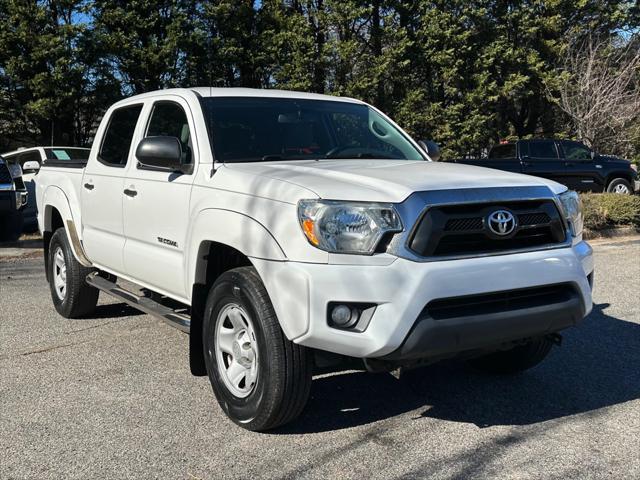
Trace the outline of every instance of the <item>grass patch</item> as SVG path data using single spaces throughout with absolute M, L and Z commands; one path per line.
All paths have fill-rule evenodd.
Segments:
M 601 194 L 582 194 L 583 207 L 585 227 L 591 230 L 598 230 L 618 226 L 634 226 L 640 229 L 640 196 L 636 195 L 626 195 L 607 193 Z

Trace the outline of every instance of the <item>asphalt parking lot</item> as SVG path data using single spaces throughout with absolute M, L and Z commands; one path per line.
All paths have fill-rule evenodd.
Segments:
M 359 478 L 640 478 L 640 239 L 596 244 L 596 308 L 579 328 L 566 332 L 562 347 L 555 349 L 545 363 L 519 377 L 496 377 L 472 371 L 462 363 L 448 362 L 413 371 L 397 379 L 389 374 L 344 373 L 315 378 L 309 405 L 297 423 L 262 435 L 241 430 L 226 419 L 214 399 L 208 379 L 190 376 L 187 361 L 187 336 L 161 322 L 102 296 L 94 319 L 64 320 L 52 307 L 39 253 L 0 257 L 0 479 L 81 478 Z

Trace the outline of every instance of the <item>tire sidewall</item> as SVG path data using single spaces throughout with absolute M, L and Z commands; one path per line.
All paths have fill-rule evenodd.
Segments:
M 610 182 L 607 188 L 607 192 L 610 193 L 617 193 L 613 191 L 616 185 L 622 184 L 626 186 L 628 190 L 628 191 L 627 195 L 632 193 L 632 188 L 629 182 L 626 180 L 622 178 L 616 178 Z
M 258 307 L 259 303 L 255 297 L 254 288 L 239 275 L 233 273 L 220 279 L 213 287 L 209 295 L 203 320 L 203 344 L 206 367 L 216 397 L 222 408 L 233 421 L 240 424 L 252 423 L 261 412 L 261 406 L 269 402 L 267 398 L 273 393 L 272 373 L 269 367 L 269 348 L 261 319 L 264 312 Z M 215 335 L 217 330 L 218 316 L 221 310 L 231 302 L 240 305 L 248 314 L 252 323 L 258 346 L 258 373 L 255 387 L 249 395 L 243 398 L 237 397 L 229 390 L 220 376 L 215 349 Z
M 48 255 L 48 265 L 50 277 L 50 287 L 52 300 L 55 307 L 58 312 L 65 317 L 69 315 L 70 307 L 69 302 L 71 271 L 69 247 L 64 230 L 60 229 L 53 234 L 50 244 Z M 66 285 L 66 294 L 64 300 L 60 299 L 55 290 L 54 278 L 55 272 L 55 252 L 61 248 L 67 270 Z

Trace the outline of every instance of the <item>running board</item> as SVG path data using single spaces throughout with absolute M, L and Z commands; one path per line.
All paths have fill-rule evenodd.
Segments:
M 114 282 L 100 276 L 98 272 L 93 272 L 86 276 L 86 283 L 108 294 L 145 313 L 149 314 L 166 322 L 170 325 L 183 331 L 189 334 L 190 328 L 190 317 L 161 304 L 148 297 L 137 295 L 119 286 Z

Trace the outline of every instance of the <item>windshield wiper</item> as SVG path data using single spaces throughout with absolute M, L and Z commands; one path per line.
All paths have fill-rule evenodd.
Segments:
M 338 155 L 326 157 L 328 159 L 355 159 L 353 158 L 362 159 L 390 159 L 394 158 L 385 155 L 377 154 L 370 152 L 361 152 L 361 153 L 350 155 Z
M 276 161 L 281 160 L 283 159 L 282 155 L 276 154 L 271 154 L 261 157 L 262 162 L 263 161 Z

